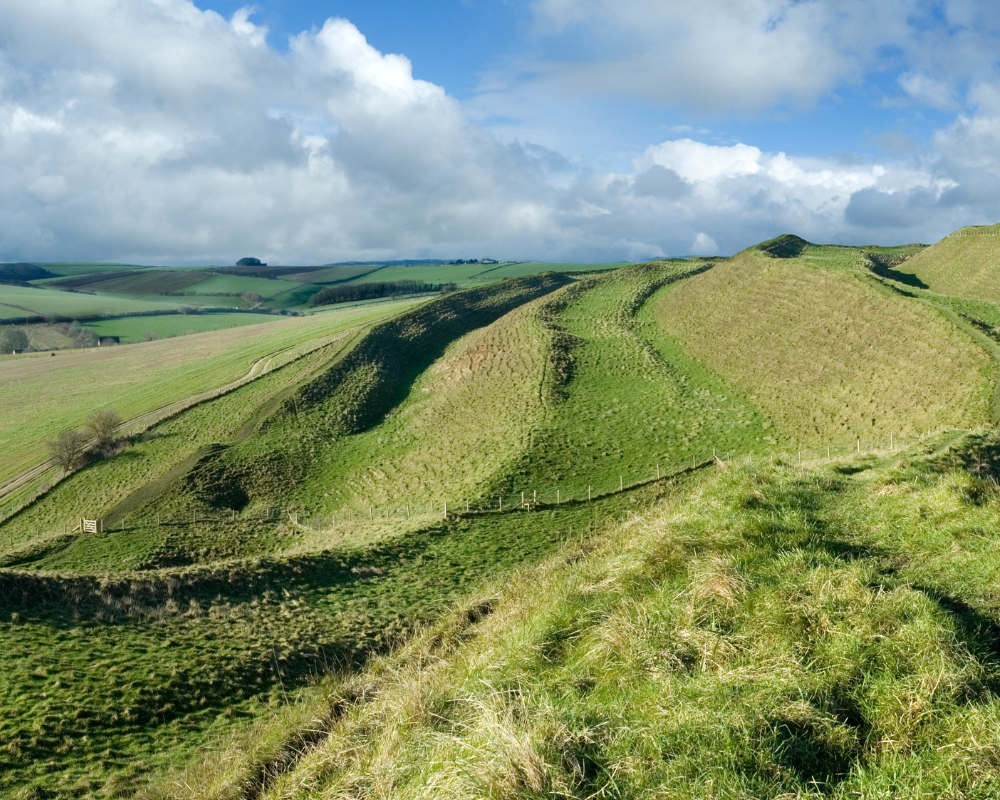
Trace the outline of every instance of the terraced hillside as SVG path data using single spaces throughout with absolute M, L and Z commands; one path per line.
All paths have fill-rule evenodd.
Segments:
M 842 443 L 956 427 L 973 427 L 993 421 L 991 404 L 997 378 L 996 365 L 973 337 L 928 306 L 872 286 L 851 268 L 843 248 L 814 248 L 792 258 L 774 258 L 759 250 L 747 250 L 710 271 L 664 291 L 654 299 L 649 311 L 658 326 L 679 341 L 681 348 L 753 402 L 772 424 L 771 442 Z
M 912 274 L 935 293 L 1000 303 L 1000 225 L 961 228 L 930 247 L 920 252 L 898 267 L 900 271 Z
M 318 347 L 245 385 L 170 417 L 117 454 L 80 469 L 0 525 L 0 765 L 0 796 L 127 797 L 158 775 L 149 797 L 288 798 L 597 796 L 887 796 L 889 786 L 933 796 L 948 780 L 958 796 L 984 796 L 1000 773 L 977 743 L 996 721 L 995 605 L 990 598 L 998 496 L 991 480 L 1000 447 L 991 436 L 920 432 L 988 422 L 996 392 L 990 337 L 918 290 L 903 295 L 871 269 L 871 257 L 896 251 L 818 246 L 784 236 L 732 259 L 665 260 L 592 275 L 522 277 L 426 301 L 363 330 L 341 329 Z M 864 440 L 864 449 L 890 430 L 907 450 L 790 466 L 774 453 L 804 441 Z M 104 521 L 96 535 L 73 529 L 81 515 Z M 233 745 L 204 761 L 224 738 Z

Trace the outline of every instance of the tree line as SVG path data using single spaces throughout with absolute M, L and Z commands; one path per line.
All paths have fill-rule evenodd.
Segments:
M 454 283 L 431 284 L 412 280 L 401 280 L 347 284 L 325 287 L 312 297 L 310 303 L 312 307 L 331 304 L 411 294 L 454 291 L 459 287 Z

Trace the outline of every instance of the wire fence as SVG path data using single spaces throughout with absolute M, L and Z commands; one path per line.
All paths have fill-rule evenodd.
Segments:
M 100 520 L 104 531 L 167 528 L 199 529 L 233 525 L 247 526 L 284 524 L 289 527 L 320 532 L 361 525 L 386 525 L 408 520 L 449 519 L 489 514 L 528 512 L 592 502 L 715 465 L 724 468 L 734 465 L 779 460 L 791 465 L 809 466 L 864 455 L 883 457 L 914 446 L 929 436 L 930 432 L 924 435 L 901 438 L 891 434 L 883 439 L 857 440 L 851 444 L 809 445 L 791 449 L 783 448 L 757 452 L 735 452 L 717 448 L 682 463 L 672 459 L 651 463 L 646 470 L 622 470 L 616 480 L 607 478 L 589 483 L 574 481 L 515 491 L 510 490 L 451 499 L 410 497 L 406 500 L 359 502 L 329 511 L 306 510 L 301 507 L 276 505 L 247 511 L 223 510 L 212 512 L 200 508 L 178 513 L 134 515 L 110 521 Z M 71 533 L 83 529 L 83 519 L 78 519 Z

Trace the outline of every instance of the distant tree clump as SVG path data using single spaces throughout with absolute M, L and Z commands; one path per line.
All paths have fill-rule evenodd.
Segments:
M 77 465 L 84 451 L 88 438 L 86 434 L 79 430 L 69 430 L 61 433 L 47 442 L 54 461 L 62 468 L 63 472 L 69 472 Z
M 93 435 L 99 448 L 107 448 L 114 440 L 114 434 L 121 421 L 119 415 L 111 409 L 104 409 L 93 412 L 89 417 L 86 424 L 87 430 Z
M 236 264 L 237 267 L 260 266 L 267 266 L 267 264 L 260 261 L 259 259 L 251 257 L 244 257 L 237 261 Z
M 324 288 L 311 298 L 310 304 L 314 307 L 322 305 L 371 299 L 409 294 L 453 291 L 458 288 L 455 283 L 432 284 L 409 280 L 392 281 L 337 285 Z
M 0 353 L 9 354 L 26 350 L 29 346 L 29 340 L 25 332 L 19 329 L 9 327 L 5 327 L 0 334 Z

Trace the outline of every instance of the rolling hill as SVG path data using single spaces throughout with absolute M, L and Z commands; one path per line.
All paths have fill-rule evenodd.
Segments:
M 265 369 L 143 426 L 144 432 L 8 505 L 0 524 L 0 673 L 0 796 L 311 799 L 354 797 L 780 797 L 994 796 L 1000 781 L 995 732 L 1000 720 L 1000 606 L 996 601 L 1000 450 L 995 433 L 999 350 L 983 320 L 1000 311 L 982 299 L 981 318 L 957 312 L 949 298 L 897 280 L 901 260 L 921 248 L 827 247 L 785 235 L 726 259 L 668 259 L 581 274 L 522 275 L 438 297 L 220 332 L 92 354 L 8 361 L 25 372 L 0 390 L 20 399 L 0 436 L 24 454 L 60 425 L 79 425 L 87 410 L 104 404 L 91 377 L 110 371 L 121 377 L 112 405 L 129 414 L 245 374 L 249 361 L 284 354 Z M 69 402 L 27 400 L 88 390 Z M 80 517 L 101 520 L 96 533 L 83 532 Z
M 913 256 L 900 270 L 914 275 L 934 292 L 942 294 L 1000 303 L 1000 225 L 961 228 L 930 247 Z

